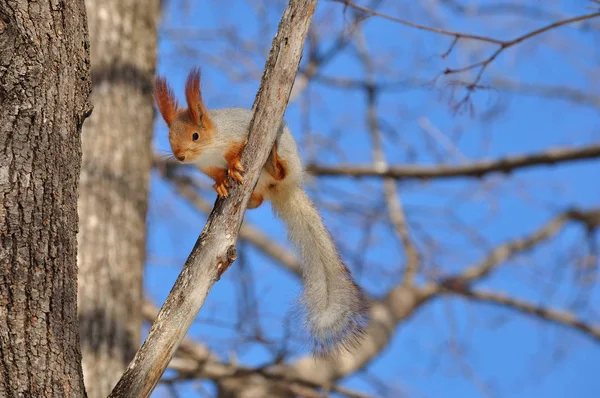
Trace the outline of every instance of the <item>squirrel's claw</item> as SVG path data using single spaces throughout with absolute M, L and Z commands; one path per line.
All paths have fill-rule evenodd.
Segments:
M 245 170 L 240 161 L 239 160 L 235 162 L 234 167 L 237 170 L 242 172 L 245 171 Z
M 230 170 L 229 173 L 233 180 L 240 184 L 243 184 L 244 178 L 239 172 Z
M 245 171 L 239 160 L 237 160 L 237 161 L 228 167 L 228 175 L 235 181 L 240 184 L 243 184 L 244 178 L 240 172 L 241 172 Z
M 219 183 L 216 183 L 212 186 L 215 190 L 217 193 L 219 197 L 228 197 L 228 192 L 226 186 L 228 186 L 227 182 L 225 180 L 224 182 L 217 184 Z

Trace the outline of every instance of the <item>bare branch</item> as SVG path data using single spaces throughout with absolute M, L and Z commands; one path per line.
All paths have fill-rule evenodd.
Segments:
M 323 385 L 333 382 L 356 372 L 365 366 L 384 350 L 394 335 L 397 325 L 407 319 L 437 293 L 436 289 L 431 285 L 420 288 L 399 284 L 382 298 L 373 302 L 370 308 L 370 317 L 371 321 L 365 332 L 361 345 L 351 352 L 349 351 L 342 353 L 338 359 L 334 362 L 307 356 L 301 358 L 289 366 L 291 372 L 298 377 Z
M 265 163 L 281 123 L 301 57 L 303 45 L 317 0 L 292 0 L 283 15 L 273 44 L 254 106 L 254 115 L 250 124 L 248 142 L 243 152 L 241 161 L 247 171 L 245 185 L 234 185 L 229 197 L 217 201 L 204 229 L 151 329 L 146 340 L 109 397 L 149 397 L 201 307 L 212 286 L 236 258 L 235 243 L 250 196 L 258 180 L 260 171 Z
M 456 278 L 450 279 L 457 279 L 464 282 L 478 280 L 486 276 L 498 265 L 517 254 L 532 248 L 539 243 L 552 237 L 562 228 L 568 219 L 568 215 L 564 213 L 552 220 L 541 228 L 529 235 L 522 238 L 515 239 L 501 245 L 493 250 L 481 261 L 469 267 L 465 270 Z
M 348 0 L 332 0 L 330 1 L 341 3 L 347 6 L 364 12 L 370 15 L 376 16 L 408 26 L 418 29 L 436 33 L 460 39 L 467 39 L 481 41 L 501 45 L 504 41 L 483 36 L 463 33 L 428 26 L 408 21 L 382 13 L 373 10 L 353 3 Z
M 499 246 L 490 252 L 484 259 L 462 271 L 459 275 L 448 278 L 441 284 L 454 290 L 465 289 L 469 282 L 482 279 L 490 273 L 497 266 L 518 253 L 528 250 L 543 241 L 549 239 L 553 236 L 565 225 L 567 221 L 577 221 L 584 224 L 588 229 L 600 226 L 600 210 L 596 209 L 591 211 L 569 210 L 561 214 L 543 226 L 533 233 L 527 236 L 509 241 Z
M 311 381 L 293 377 L 289 372 L 284 371 L 285 367 L 262 367 L 256 368 L 246 367 L 233 363 L 226 363 L 219 360 L 203 345 L 188 338 L 184 338 L 178 348 L 175 356 L 169 364 L 169 368 L 177 371 L 180 374 L 169 382 L 201 379 L 220 380 L 228 378 L 240 377 L 242 378 L 252 374 L 260 375 L 268 379 L 279 381 L 284 381 L 288 384 L 290 389 L 297 385 L 310 389 L 312 394 L 319 396 L 315 389 L 321 389 L 325 387 L 351 398 L 368 398 L 368 395 L 339 386 L 319 385 Z M 159 310 L 147 299 L 143 305 L 143 315 L 147 322 L 154 322 Z
M 592 144 L 583 148 L 558 149 L 532 154 L 507 157 L 494 160 L 483 161 L 457 166 L 436 166 L 432 167 L 403 165 L 384 167 L 342 165 L 338 166 L 312 165 L 307 166 L 307 171 L 314 175 L 346 177 L 390 177 L 398 179 L 420 179 L 425 180 L 429 179 L 466 178 L 480 178 L 492 173 L 502 173 L 507 174 L 519 169 L 542 165 L 552 165 L 560 163 L 577 161 L 600 158 L 600 144 Z
M 213 355 L 208 348 L 203 345 L 193 341 L 186 337 L 181 342 L 177 349 L 176 356 L 180 358 L 186 358 L 193 359 L 196 363 L 196 369 L 198 373 L 201 369 L 204 378 L 221 377 L 230 374 L 230 370 Z M 143 302 L 142 310 L 143 316 L 146 321 L 151 323 L 155 322 L 159 309 L 147 299 Z M 176 360 L 174 358 L 171 363 Z
M 600 343 L 600 325 L 593 326 L 577 318 L 575 314 L 568 312 L 536 305 L 523 300 L 514 298 L 502 293 L 481 291 L 482 290 L 461 289 L 457 290 L 443 289 L 442 293 L 454 294 L 477 300 L 478 301 L 490 303 L 516 310 L 528 315 L 533 315 L 543 320 L 548 321 L 563 326 L 572 328 L 584 333 Z
M 304 397 L 310 397 L 319 398 L 324 395 L 319 390 L 327 390 L 336 392 L 350 398 L 368 398 L 372 396 L 337 385 L 331 385 L 330 383 L 322 384 L 315 383 L 310 380 L 306 380 L 296 377 L 283 366 L 265 367 L 254 368 L 233 364 L 220 364 L 222 370 L 222 374 L 207 374 L 204 370 L 202 364 L 192 358 L 174 358 L 169 367 L 180 374 L 173 379 L 170 379 L 169 382 L 203 379 L 207 378 L 218 382 L 229 383 L 244 384 L 246 390 L 250 390 L 252 382 L 261 383 L 260 381 L 256 380 L 256 376 L 261 376 L 265 379 L 278 384 L 280 393 L 283 390 Z M 253 377 L 252 381 L 248 381 L 249 376 Z
M 418 29 L 453 37 L 455 39 L 467 39 L 481 41 L 499 45 L 498 53 L 507 48 L 529 39 L 533 37 L 565 25 L 595 18 L 600 16 L 600 12 L 596 12 L 582 15 L 558 21 L 532 31 L 518 37 L 512 40 L 501 40 L 488 37 L 457 32 L 439 28 L 432 27 L 412 22 L 384 14 L 353 3 L 348 0 L 331 0 L 364 12 L 371 15 L 380 17 Z M 495 53 L 489 58 L 494 59 L 499 55 Z M 482 61 L 482 63 L 490 63 L 487 61 Z
M 586 20 L 592 19 L 600 16 L 600 12 L 593 12 L 595 13 L 586 14 L 562 20 L 552 23 L 543 27 L 530 32 L 514 39 L 509 41 L 505 41 L 503 45 L 506 48 L 514 45 L 538 35 L 565 25 Z
M 444 72 L 445 75 L 459 73 L 474 69 L 479 68 L 474 80 L 469 83 L 464 83 L 467 89 L 467 93 L 464 98 L 455 105 L 457 109 L 469 102 L 470 96 L 474 90 L 481 87 L 480 82 L 486 69 L 504 50 L 531 38 L 556 28 L 569 24 L 595 18 L 600 16 L 600 11 L 595 13 L 587 14 L 555 22 L 508 41 L 502 41 L 497 49 L 488 58 L 465 67 L 454 69 L 446 69 Z
M 490 43 L 499 46 L 488 58 L 460 68 L 447 68 L 444 72 L 445 75 L 460 73 L 475 69 L 478 69 L 476 76 L 471 82 L 455 81 L 451 83 L 455 85 L 458 84 L 466 86 L 467 91 L 466 96 L 455 104 L 455 108 L 459 109 L 464 105 L 469 103 L 470 96 L 475 89 L 483 87 L 480 84 L 483 74 L 487 68 L 504 50 L 541 34 L 565 25 L 595 18 L 600 16 L 600 12 L 591 13 L 557 21 L 540 28 L 534 30 L 510 40 L 501 40 L 483 36 L 463 33 L 424 25 L 387 15 L 356 4 L 348 0 L 331 0 L 371 15 L 376 16 L 396 22 L 414 28 L 453 37 L 454 38 L 449 49 L 441 57 L 446 58 L 460 39 L 464 39 L 473 40 Z
M 494 251 L 480 263 L 466 270 L 462 277 L 448 278 L 440 284 L 431 283 L 419 288 L 402 284 L 398 285 L 380 300 L 375 300 L 371 306 L 370 314 L 371 322 L 366 331 L 363 343 L 352 352 L 343 353 L 335 363 L 307 356 L 288 366 L 274 367 L 267 367 L 269 372 L 291 375 L 297 380 L 322 386 L 330 384 L 350 374 L 354 373 L 363 367 L 383 350 L 391 339 L 398 324 L 404 321 L 436 295 L 445 293 L 449 290 L 456 294 L 461 294 L 468 289 L 469 278 L 482 277 L 486 275 L 498 264 L 518 251 L 526 250 L 554 234 L 568 220 L 575 220 L 583 223 L 589 227 L 600 227 L 600 208 L 588 211 L 570 210 L 550 222 L 528 237 L 509 242 Z M 548 317 L 558 319 L 557 312 L 553 311 Z

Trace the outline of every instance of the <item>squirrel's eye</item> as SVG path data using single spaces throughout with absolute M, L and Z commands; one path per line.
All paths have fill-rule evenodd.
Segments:
M 194 141 L 198 140 L 199 136 L 198 133 L 194 132 L 196 133 L 193 133 L 192 137 L 193 141 Z

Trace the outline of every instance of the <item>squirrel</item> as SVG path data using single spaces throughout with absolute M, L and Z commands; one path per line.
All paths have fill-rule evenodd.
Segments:
M 303 265 L 302 275 L 304 290 L 301 301 L 305 323 L 313 344 L 312 351 L 315 356 L 324 356 L 343 348 L 350 348 L 359 342 L 367 322 L 367 305 L 362 290 L 354 281 L 349 270 L 342 262 L 332 238 L 325 226 L 318 211 L 302 188 L 304 170 L 296 143 L 288 127 L 282 122 L 272 149 L 248 204 L 248 209 L 258 208 L 264 200 L 270 200 L 275 214 L 287 225 L 289 239 L 294 245 L 300 255 Z M 208 110 L 203 102 L 200 87 L 200 68 L 193 68 L 188 75 L 185 85 L 185 94 L 188 108 L 183 109 L 179 107 L 171 88 L 164 77 L 156 76 L 154 96 L 158 109 L 169 129 L 168 137 L 173 154 L 180 162 L 194 165 L 215 182 L 213 187 L 219 197 L 228 197 L 228 175 L 234 182 L 242 183 L 244 169 L 240 162 L 241 154 L 247 141 L 253 111 L 241 108 L 231 108 Z

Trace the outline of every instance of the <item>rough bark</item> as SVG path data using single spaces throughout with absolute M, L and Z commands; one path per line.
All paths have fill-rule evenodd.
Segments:
M 83 160 L 80 184 L 79 209 L 80 224 L 78 256 L 79 274 L 79 314 L 85 383 L 90 397 L 107 397 L 139 346 L 142 320 L 142 280 L 145 251 L 146 219 L 149 179 L 152 159 L 151 144 L 153 116 L 152 83 L 156 60 L 156 28 L 159 9 L 158 0 L 87 0 L 87 8 L 90 32 L 94 112 L 84 126 L 82 136 Z
M 203 304 L 212 286 L 236 258 L 235 243 L 250 196 L 259 178 L 259 173 L 266 161 L 282 120 L 301 57 L 303 45 L 317 0 L 292 0 L 284 12 L 266 64 L 261 84 L 254 106 L 254 115 L 249 127 L 249 139 L 242 154 L 241 161 L 246 171 L 244 185 L 232 185 L 228 199 L 219 199 L 166 301 L 151 328 L 146 340 L 109 397 L 149 397 Z
M 88 99 L 90 90 L 89 47 L 84 0 L 75 0 L 66 2 L 50 1 L 0 0 L 0 397 L 85 397 L 78 337 L 76 239 L 78 221 L 77 208 L 77 192 L 81 159 L 80 131 L 82 122 L 90 111 Z

